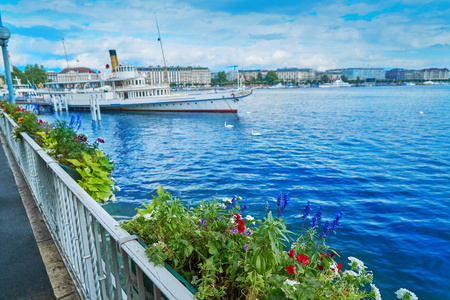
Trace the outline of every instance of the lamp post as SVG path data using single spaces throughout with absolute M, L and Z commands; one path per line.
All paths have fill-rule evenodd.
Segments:
M 11 77 L 10 66 L 7 51 L 7 44 L 10 37 L 10 32 L 7 28 L 2 25 L 1 14 L 0 15 L 0 46 L 2 47 L 2 51 L 4 63 L 5 73 L 5 77 L 7 82 L 9 93 L 10 99 L 10 103 L 15 103 L 14 94 Z

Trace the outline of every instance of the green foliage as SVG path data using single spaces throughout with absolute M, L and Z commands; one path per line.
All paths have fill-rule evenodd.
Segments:
M 321 83 L 329 83 L 330 81 L 330 77 L 329 79 L 328 75 L 325 74 L 324 76 L 323 74 L 320 80 Z
M 218 73 L 218 78 L 212 79 L 211 82 L 212 85 L 224 85 L 229 84 L 229 81 L 227 79 L 226 73 L 223 71 L 219 72 Z
M 77 134 L 75 128 L 66 122 L 57 120 L 55 125 L 39 120 L 36 113 L 23 110 L 17 105 L 1 101 L 0 106 L 4 112 L 14 119 L 18 126 L 14 130 L 13 135 L 17 141 L 21 141 L 21 132 L 25 132 L 31 135 L 34 140 L 50 155 L 63 165 L 74 168 L 80 174 L 81 178 L 78 183 L 93 199 L 99 202 L 107 201 L 113 198 L 114 183 L 110 178 L 110 174 L 113 168 L 114 168 L 109 158 L 105 156 L 98 146 L 103 140 L 98 139 L 92 144 L 87 141 L 87 136 L 83 134 Z
M 242 204 L 241 198 L 236 196 L 231 200 L 220 202 L 216 199 L 207 202 L 203 201 L 199 206 L 186 208 L 181 202 L 159 186 L 151 204 L 144 204 L 133 219 L 122 224 L 124 229 L 139 236 L 148 246 L 146 252 L 150 260 L 158 265 L 166 261 L 179 273 L 196 287 L 198 291 L 195 297 L 206 299 L 358 299 L 374 297 L 375 291 L 365 292 L 365 284 L 371 282 L 373 276 L 363 268 L 356 266 L 355 270 L 361 270 L 356 277 L 344 275 L 339 266 L 333 259 L 334 251 L 325 244 L 325 238 L 320 238 L 314 227 L 299 234 L 288 231 L 286 222 L 281 217 L 273 217 L 270 211 L 263 220 L 254 220 L 249 214 L 245 218 L 239 214 L 241 210 L 246 208 L 246 203 Z M 299 260 L 303 254 L 306 260 Z M 291 249 L 287 254 L 283 249 Z
M 277 74 L 276 72 L 271 70 L 272 71 L 268 71 L 266 75 L 265 80 L 267 83 L 267 84 L 271 85 L 279 83 L 279 79 Z
M 108 158 L 106 158 L 101 150 L 97 150 L 94 155 L 90 155 L 85 152 L 81 153 L 83 159 L 67 159 L 67 161 L 74 165 L 78 173 L 81 175 L 82 179 L 78 182 L 81 187 L 91 195 L 95 199 L 98 201 L 108 201 L 111 196 L 111 188 L 115 183 L 110 179 L 109 175 L 113 167 Z
M 343 75 L 342 74 L 341 79 L 343 82 L 348 82 L 349 81 L 345 75 Z
M 36 86 L 40 83 L 44 83 L 47 82 L 47 74 L 42 65 L 35 64 L 34 66 L 32 65 L 27 65 L 24 70 L 24 75 L 28 76 L 28 80 Z

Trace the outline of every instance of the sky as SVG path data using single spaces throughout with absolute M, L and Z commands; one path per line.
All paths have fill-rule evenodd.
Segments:
M 11 32 L 8 48 L 12 63 L 21 69 L 28 64 L 42 64 L 45 69 L 58 71 L 67 67 L 62 40 L 63 35 L 70 67 L 89 67 L 96 70 L 103 70 L 110 61 L 108 49 L 116 49 L 119 63 L 130 63 L 140 66 L 163 65 L 155 18 L 156 14 L 168 66 L 207 66 L 212 71 L 229 71 L 235 65 L 244 70 L 257 69 L 272 69 L 288 67 L 311 68 L 322 71 L 337 68 L 369 67 L 417 69 L 433 67 L 450 68 L 450 0 L 372 0 L 368 1 L 346 0 L 296 0 L 292 1 L 254 0 L 247 1 L 227 0 L 191 0 L 187 1 L 171 0 L 158 1 L 150 0 L 106 0 L 102 1 L 68 0 L 1 0 L 0 9 L 3 23 Z

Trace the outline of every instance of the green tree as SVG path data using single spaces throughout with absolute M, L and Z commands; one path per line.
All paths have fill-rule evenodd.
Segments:
M 275 71 L 268 71 L 267 76 L 266 74 L 265 80 L 267 83 L 271 85 L 276 84 L 280 82 L 278 77 Z
M 261 72 L 258 72 L 256 79 L 256 81 L 261 83 L 265 80 L 263 80 L 263 76 Z
M 34 66 L 32 65 L 28 65 L 25 67 L 24 74 L 25 75 L 27 76 L 29 81 L 35 85 L 39 85 L 38 84 L 47 82 L 47 74 L 42 65 L 35 64 Z
M 346 76 L 344 74 L 343 76 L 342 74 L 341 79 L 343 82 L 348 82 L 348 80 Z
M 224 71 L 222 71 L 218 73 L 218 79 L 217 77 L 218 82 L 220 85 L 228 83 L 227 77 Z
M 20 80 L 22 84 L 25 84 L 26 82 L 26 78 L 23 72 L 15 66 L 13 66 L 13 73 L 12 71 L 11 75 L 13 83 L 13 84 L 17 84 L 17 82 L 15 80 L 16 78 Z
M 325 74 L 324 76 L 323 74 L 320 81 L 323 83 L 329 83 L 330 81 L 329 77 Z

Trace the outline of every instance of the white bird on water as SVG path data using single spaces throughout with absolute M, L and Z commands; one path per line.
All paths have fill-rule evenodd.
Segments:
M 227 125 L 226 120 L 225 122 L 225 127 L 228 128 L 232 128 L 235 126 L 231 125 Z
M 251 130 L 251 134 L 255 136 L 261 136 L 262 134 L 258 132 L 254 132 L 252 128 Z

